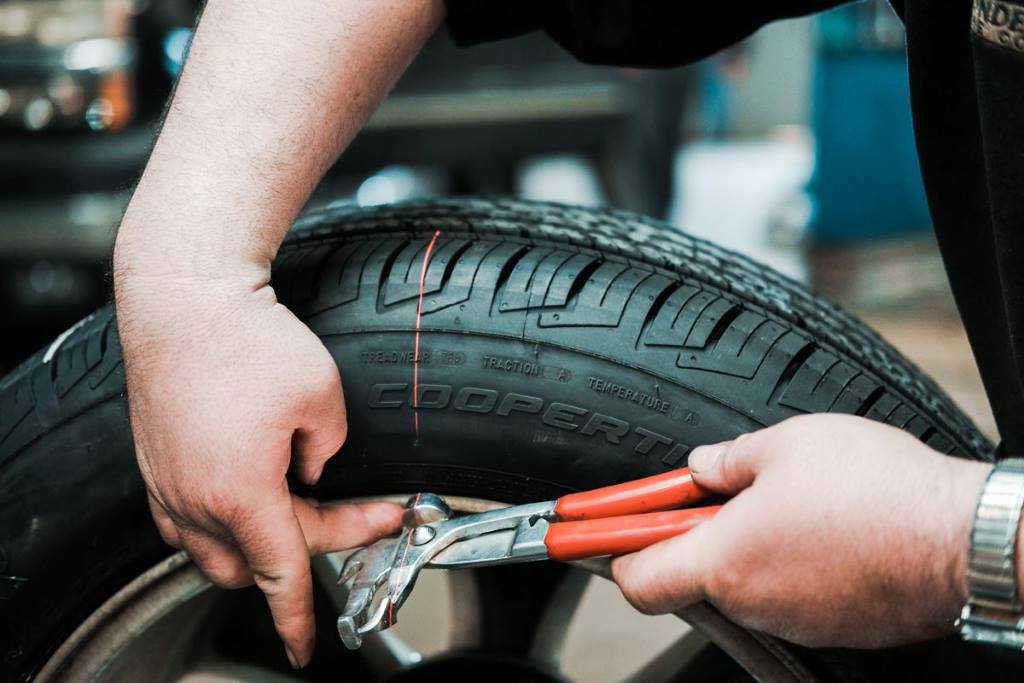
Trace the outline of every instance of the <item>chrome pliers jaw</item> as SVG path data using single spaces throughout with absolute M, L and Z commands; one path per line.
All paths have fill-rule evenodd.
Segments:
M 410 498 L 403 520 L 403 531 L 399 536 L 380 540 L 353 553 L 344 563 L 337 582 L 350 584 L 345 609 L 336 622 L 339 634 L 347 649 L 359 649 L 365 634 L 386 629 L 397 623 L 397 613 L 414 587 L 416 579 L 423 568 L 463 568 L 548 559 L 548 553 L 544 542 L 550 517 L 554 513 L 553 502 L 516 506 L 453 518 L 447 506 L 438 495 L 424 493 Z

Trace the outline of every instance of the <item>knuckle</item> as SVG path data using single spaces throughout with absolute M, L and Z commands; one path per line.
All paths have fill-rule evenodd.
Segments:
M 730 474 L 734 474 L 737 469 L 741 469 L 765 462 L 789 451 L 789 445 L 794 437 L 785 421 L 776 425 L 753 432 L 743 434 L 736 438 L 728 452 L 722 458 L 722 467 Z M 778 448 L 778 444 L 786 444 L 786 448 Z
M 228 477 L 220 476 L 208 481 L 202 490 L 196 493 L 196 498 L 194 505 L 198 513 L 212 520 L 223 524 L 228 527 L 233 527 L 244 520 L 247 516 L 249 507 L 245 503 L 239 490 Z
M 718 467 L 721 477 L 726 481 L 731 481 L 737 477 L 745 466 L 749 451 L 744 451 L 735 448 L 726 452 L 719 458 Z
M 182 549 L 181 541 L 176 529 L 173 526 L 157 523 L 157 529 L 161 537 L 165 543 L 177 549 Z
M 254 581 L 258 588 L 270 599 L 281 597 L 291 593 L 297 585 L 301 585 L 302 581 L 301 573 L 289 567 L 264 569 L 253 574 Z
M 653 616 L 659 613 L 652 605 L 649 601 L 649 597 L 642 591 L 627 593 L 624 591 L 627 601 L 639 612 L 645 615 Z
M 315 369 L 311 373 L 308 379 L 311 381 L 313 388 L 328 392 L 341 392 L 341 383 L 339 370 L 333 359 L 325 349 L 321 357 L 323 361 L 316 364 Z
M 162 531 L 166 530 L 178 535 L 199 530 L 201 526 L 199 521 L 204 518 L 203 509 L 197 496 L 191 494 L 185 497 L 176 496 L 165 504 L 162 508 L 166 515 L 162 521 L 158 516 L 154 515 L 158 528 Z
M 241 587 L 248 584 L 249 580 L 247 570 L 239 563 L 230 559 L 218 559 L 203 563 L 198 567 L 210 582 L 221 588 L 232 589 Z
M 815 430 L 819 430 L 823 419 L 828 421 L 830 417 L 820 414 L 809 414 L 790 418 L 776 425 L 773 429 L 775 439 L 783 443 L 797 445 L 805 441 L 808 435 L 815 433 Z M 797 452 L 801 449 L 795 448 L 793 449 L 783 449 L 784 453 Z
M 663 610 L 657 608 L 658 602 L 654 591 L 649 587 L 638 587 L 626 595 L 627 599 L 636 610 L 645 615 L 654 616 L 663 612 Z
M 722 464 L 725 465 L 749 454 L 755 449 L 757 442 L 757 432 L 742 434 L 735 438 L 730 446 L 723 455 Z
M 632 559 L 623 559 L 612 564 L 613 577 L 627 601 L 638 611 L 647 615 L 657 614 L 652 601 L 652 584 L 643 578 L 643 573 Z
M 223 588 L 237 588 L 251 583 L 251 574 L 246 561 L 232 545 L 205 532 L 187 529 L 182 532 L 181 540 L 184 550 L 207 579 L 216 586 Z
M 754 437 L 755 432 L 746 432 L 735 438 L 733 442 L 733 450 L 737 450 L 750 445 L 750 444 Z
M 324 461 L 336 454 L 344 444 L 347 434 L 344 428 L 325 430 L 319 434 L 314 449 L 319 460 Z

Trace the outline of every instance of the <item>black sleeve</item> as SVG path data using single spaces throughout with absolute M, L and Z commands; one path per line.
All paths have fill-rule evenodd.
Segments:
M 502 39 L 541 30 L 579 59 L 588 63 L 640 67 L 672 67 L 698 60 L 741 40 L 772 20 L 807 14 L 841 4 L 845 0 L 779 0 L 710 2 L 695 0 L 446 0 L 449 31 L 457 44 L 466 45 Z

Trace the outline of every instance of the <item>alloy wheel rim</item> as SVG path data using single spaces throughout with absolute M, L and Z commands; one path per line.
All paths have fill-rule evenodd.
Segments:
M 229 592 L 215 588 L 182 551 L 164 559 L 131 581 L 87 617 L 52 655 L 34 679 L 40 683 L 90 682 L 106 683 L 125 679 L 125 672 L 145 670 L 165 680 L 180 683 L 294 683 L 303 679 L 300 671 L 292 676 L 238 660 L 220 658 L 206 648 L 194 648 L 219 598 Z M 720 648 L 756 680 L 771 683 L 812 683 L 817 680 L 780 641 L 737 627 L 708 604 L 698 604 L 675 614 L 694 629 L 645 664 L 628 679 L 633 683 L 654 683 L 671 680 L 710 643 Z M 607 560 L 578 561 L 557 587 L 537 627 L 528 656 L 538 671 L 558 672 L 567 627 L 591 575 L 611 579 Z M 460 599 L 448 602 L 454 613 L 447 639 L 452 652 L 469 651 L 478 644 L 480 629 L 479 597 L 469 571 L 451 571 L 447 575 Z M 423 666 L 423 656 L 394 632 L 386 631 L 365 639 L 360 653 L 370 671 L 381 680 Z M 325 591 L 336 613 L 344 603 L 345 592 L 335 581 L 345 553 L 335 553 L 313 559 L 314 580 Z M 484 499 L 444 496 L 456 513 L 477 512 L 506 505 Z M 405 502 L 403 495 L 371 498 Z

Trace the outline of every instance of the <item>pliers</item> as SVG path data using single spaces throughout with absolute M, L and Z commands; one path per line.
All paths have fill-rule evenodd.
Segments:
M 396 623 L 398 611 L 411 592 L 421 568 L 455 569 L 551 559 L 563 561 L 630 553 L 686 531 L 713 515 L 720 505 L 677 509 L 705 499 L 710 494 L 695 483 L 687 467 L 633 481 L 564 496 L 556 500 L 515 506 L 455 517 L 439 495 L 421 492 L 409 499 L 403 518 L 403 531 L 399 536 L 382 539 L 351 554 L 343 565 L 338 581 L 349 585 L 348 600 L 336 624 L 343 643 L 350 649 L 359 649 L 364 634 L 385 629 Z

